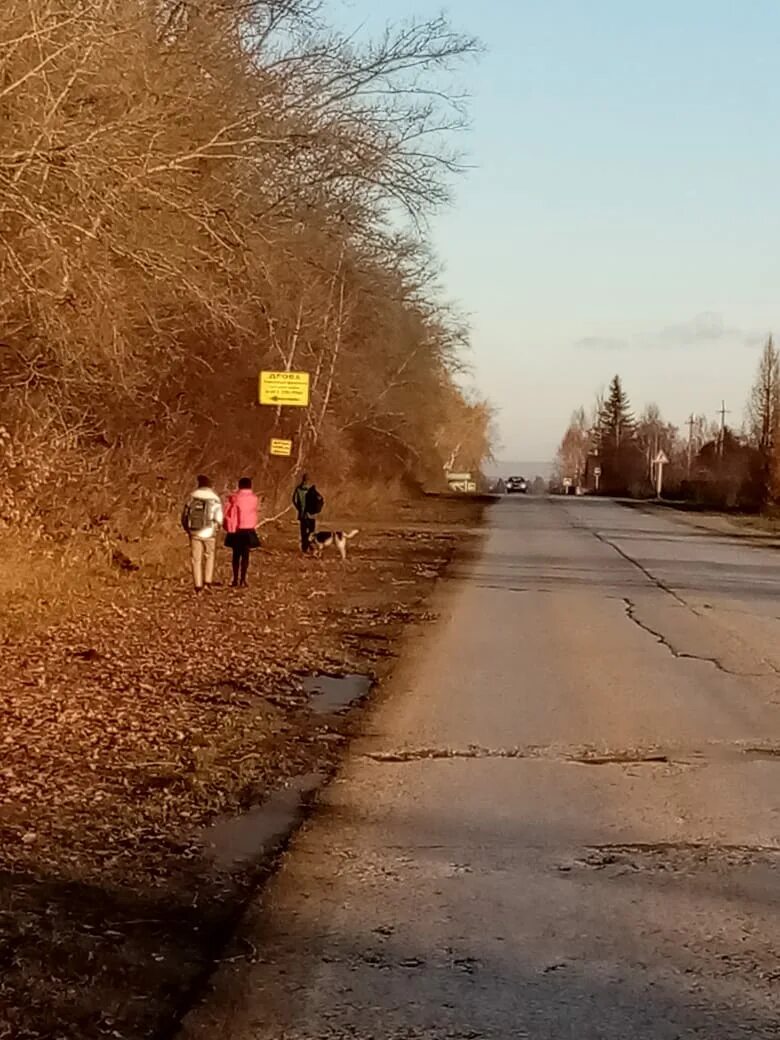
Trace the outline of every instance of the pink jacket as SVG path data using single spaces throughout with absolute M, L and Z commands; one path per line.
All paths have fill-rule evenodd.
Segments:
M 229 496 L 224 516 L 224 522 L 225 530 L 229 533 L 233 533 L 239 530 L 255 529 L 258 523 L 258 496 L 250 489 L 240 489 Z

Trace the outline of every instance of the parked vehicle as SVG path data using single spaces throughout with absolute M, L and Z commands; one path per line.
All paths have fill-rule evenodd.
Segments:
M 506 494 L 521 493 L 526 494 L 528 490 L 528 485 L 526 479 L 521 476 L 510 476 L 506 482 Z

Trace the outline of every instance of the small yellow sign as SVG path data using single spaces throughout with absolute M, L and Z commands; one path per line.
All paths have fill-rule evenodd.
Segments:
M 259 386 L 259 400 L 262 405 L 289 406 L 305 407 L 309 405 L 309 373 L 304 372 L 270 371 L 264 371 L 260 373 Z
M 292 440 L 272 438 L 270 444 L 270 454 L 273 456 L 280 456 L 287 457 L 291 456 L 292 448 Z

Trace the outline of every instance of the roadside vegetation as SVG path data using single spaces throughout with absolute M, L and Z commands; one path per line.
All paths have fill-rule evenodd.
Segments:
M 758 513 L 775 511 L 780 501 L 780 354 L 771 336 L 766 340 L 740 429 L 727 424 L 725 409 L 717 421 L 692 414 L 683 430 L 664 419 L 657 404 L 648 404 L 637 418 L 618 374 L 613 378 L 605 395 L 599 395 L 590 411 L 581 406 L 573 414 L 557 451 L 555 485 L 562 485 L 564 478 L 589 491 L 644 498 L 655 493 L 655 461 L 661 453 L 668 461 L 664 466 L 663 486 L 665 496 L 703 507 Z
M 450 77 L 478 48 L 441 19 L 389 28 L 379 40 L 362 43 L 328 27 L 326 4 L 299 0 L 7 0 L 0 27 L 0 526 L 29 540 L 87 538 L 110 556 L 118 540 L 157 531 L 199 470 L 221 483 L 252 472 L 271 499 L 287 497 L 291 475 L 303 460 L 333 487 L 391 489 L 441 480 L 444 463 L 476 473 L 489 451 L 489 407 L 463 389 L 464 323 L 440 298 L 436 264 L 426 245 L 425 217 L 447 203 L 449 181 L 460 165 L 453 144 L 467 117 Z M 310 408 L 281 412 L 256 406 L 258 372 L 264 368 L 308 371 L 313 385 Z M 293 439 L 293 458 L 272 464 L 266 453 L 271 435 Z
M 471 499 L 423 497 L 421 487 L 445 487 L 445 466 L 478 473 L 490 449 L 490 408 L 467 390 L 466 325 L 442 299 L 425 220 L 446 203 L 466 112 L 450 77 L 478 48 L 441 19 L 392 27 L 374 42 L 345 37 L 327 25 L 328 5 L 311 0 L 6 0 L 0 25 L 0 636 L 2 758 L 0 812 L 0 1039 L 169 1036 L 267 860 L 215 865 L 204 828 L 260 802 L 291 778 L 333 770 L 354 718 L 317 714 L 302 684 L 308 672 L 386 677 L 407 627 L 427 619 L 426 599 L 454 550 L 480 521 L 482 506 Z M 247 472 L 263 497 L 263 544 L 245 596 L 225 588 L 225 559 L 218 560 L 218 584 L 206 598 L 192 596 L 178 516 L 199 471 L 223 492 Z M 346 563 L 300 559 L 292 519 L 282 514 L 303 464 L 326 495 L 325 522 L 360 527 L 360 539 Z M 257 405 L 257 375 L 264 369 L 306 370 L 312 379 L 309 408 L 280 410 Z M 269 458 L 271 436 L 293 440 L 291 458 Z

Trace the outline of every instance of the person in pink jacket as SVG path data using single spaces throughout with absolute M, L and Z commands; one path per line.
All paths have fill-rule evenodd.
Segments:
M 258 522 L 258 498 L 252 489 L 252 480 L 248 477 L 242 477 L 238 483 L 238 489 L 229 496 L 224 513 L 224 524 L 226 532 L 225 545 L 232 549 L 233 587 L 246 587 L 250 553 L 252 549 L 259 547 L 260 543 L 256 530 Z

